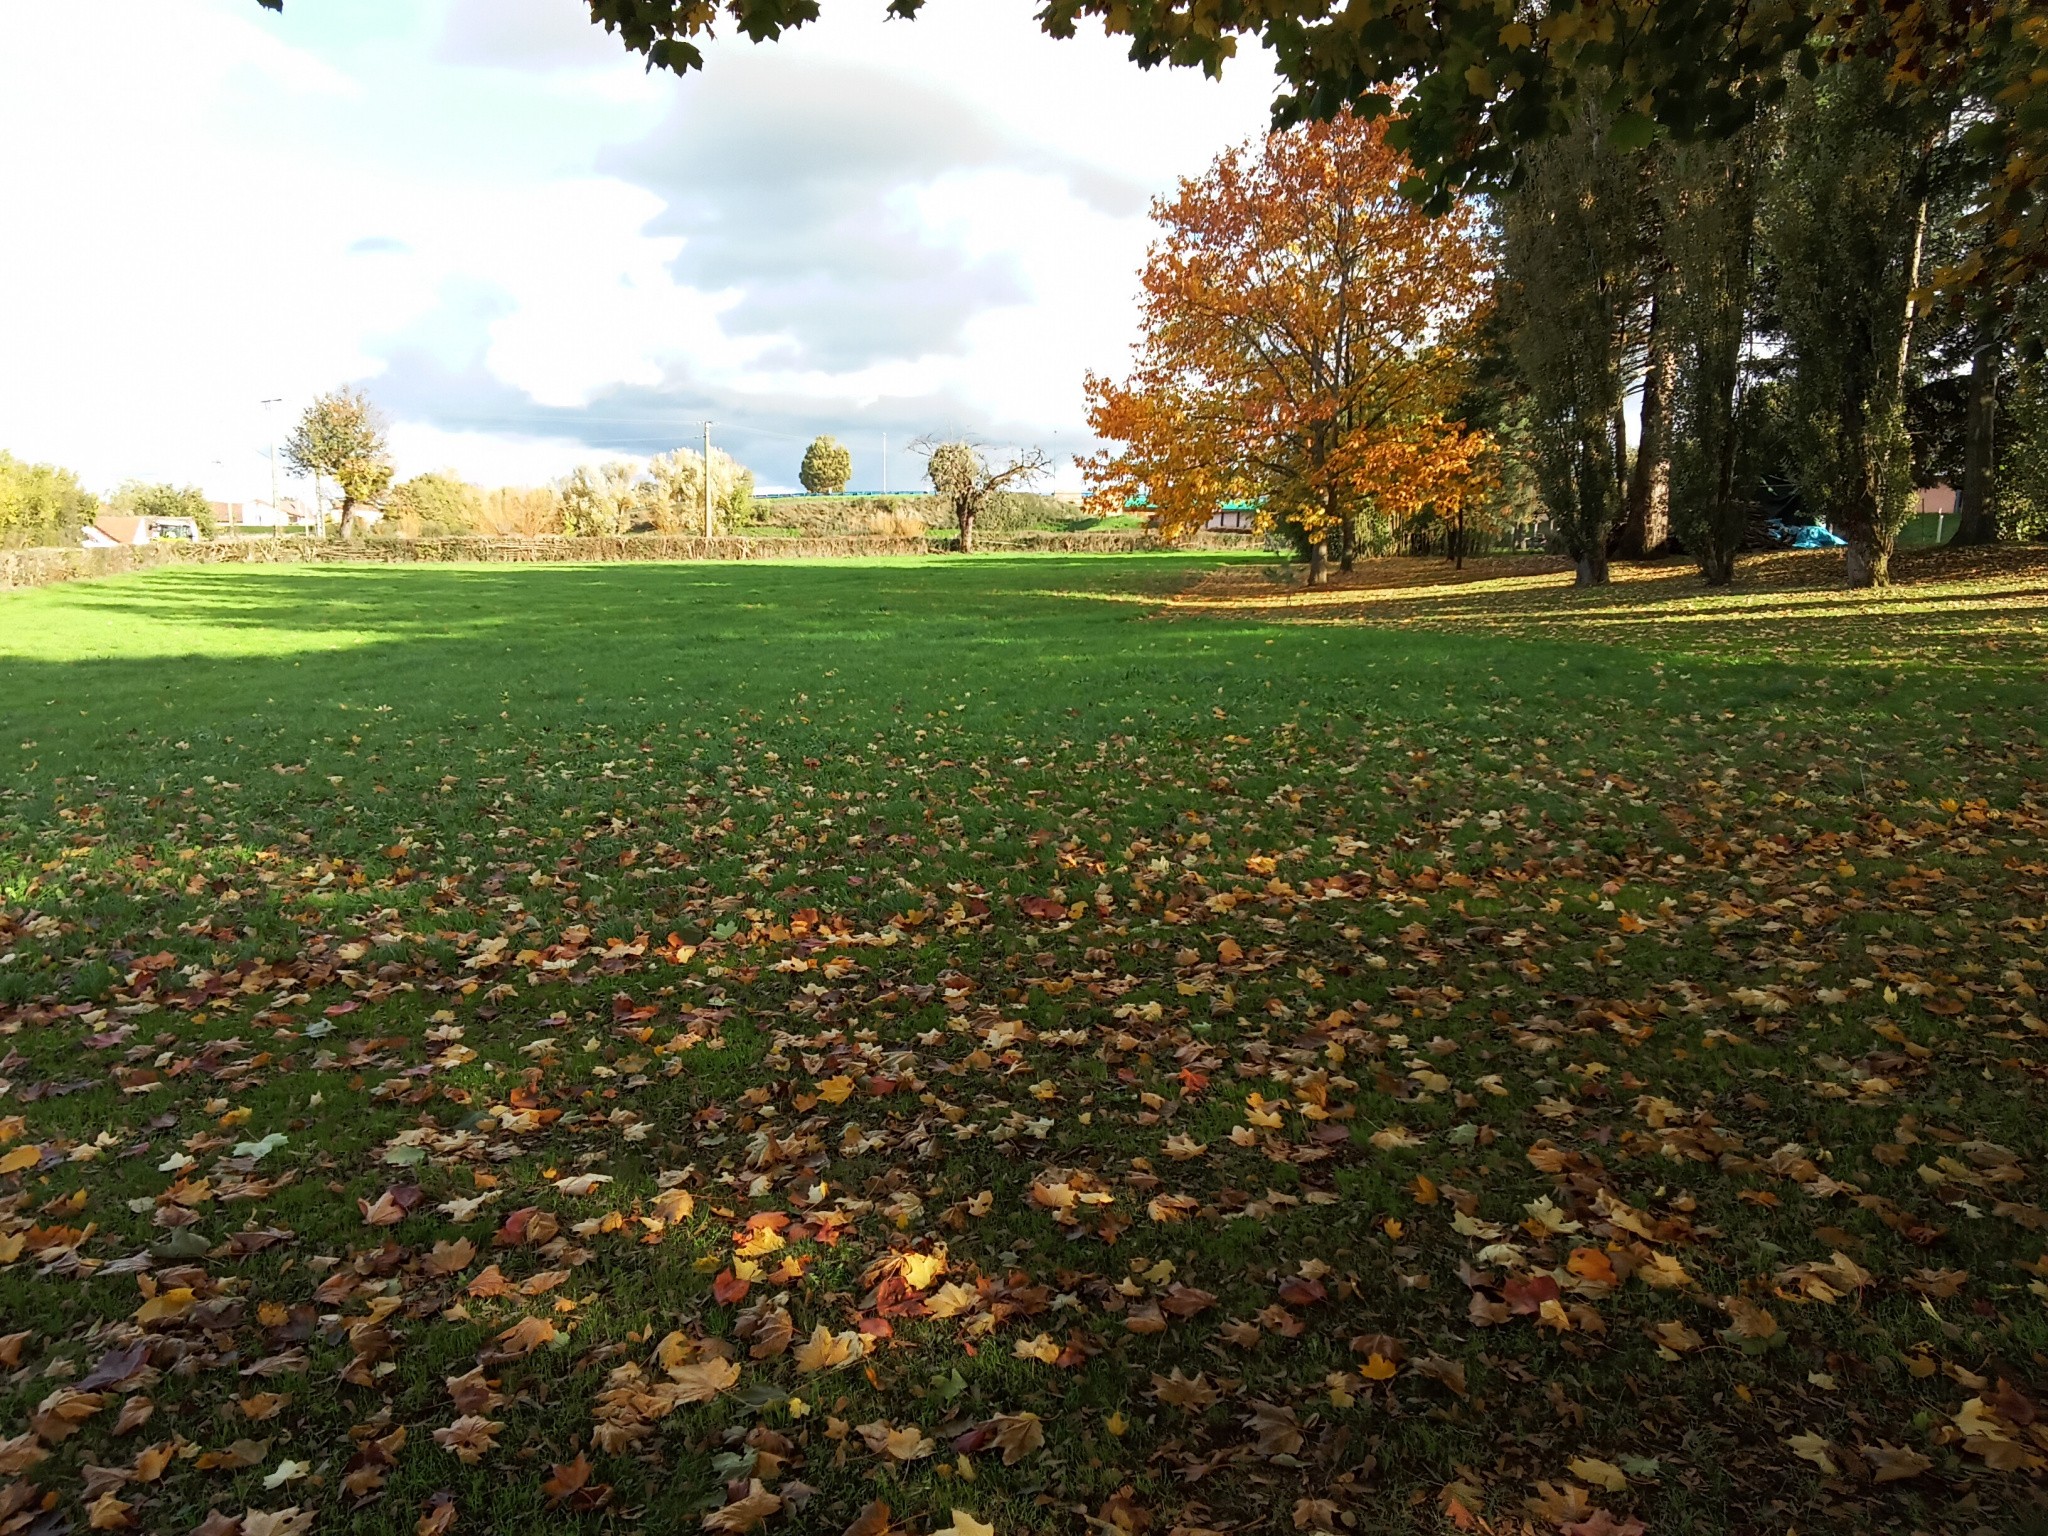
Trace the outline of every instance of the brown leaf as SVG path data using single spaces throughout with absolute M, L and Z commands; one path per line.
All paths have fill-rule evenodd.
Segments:
M 783 1500 L 779 1495 L 766 1490 L 761 1479 L 752 1479 L 746 1494 L 705 1515 L 701 1522 L 702 1528 L 712 1531 L 743 1533 L 751 1530 L 783 1508 Z
M 1913 1478 L 1933 1465 L 1931 1458 L 1908 1448 L 1896 1448 L 1879 1441 L 1876 1445 L 1859 1447 L 1860 1453 L 1873 1466 L 1873 1481 L 1883 1483 Z
M 480 1414 L 487 1413 L 504 1402 L 502 1394 L 495 1390 L 495 1383 L 486 1379 L 483 1367 L 478 1367 L 463 1375 L 444 1378 L 444 1385 L 459 1414 Z
M 448 1276 L 466 1269 L 476 1256 L 476 1244 L 470 1238 L 464 1237 L 453 1242 L 437 1241 L 423 1262 L 429 1272 L 437 1276 Z
M 1163 1377 L 1155 1373 L 1152 1377 L 1152 1394 L 1158 1401 L 1183 1410 L 1202 1411 L 1215 1404 L 1220 1394 L 1203 1372 L 1190 1379 L 1183 1376 L 1180 1368 L 1175 1366 L 1169 1375 Z
M 506 1355 L 514 1357 L 523 1356 L 557 1338 L 557 1331 L 552 1323 L 543 1318 L 525 1317 L 496 1336 Z
M 1301 1427 L 1293 1408 L 1255 1400 L 1251 1405 L 1252 1412 L 1245 1425 L 1254 1435 L 1257 1448 L 1262 1455 L 1293 1455 L 1301 1449 L 1304 1439 Z
M 993 1430 L 993 1443 L 1001 1450 L 1004 1466 L 1014 1466 L 1026 1456 L 1035 1453 L 1043 1446 L 1045 1437 L 1042 1421 L 1036 1413 L 1021 1410 L 1017 1413 L 996 1415 L 990 1422 Z
M 696 1403 L 709 1401 L 738 1383 L 741 1372 L 736 1362 L 715 1358 L 708 1358 L 675 1368 L 670 1374 L 678 1389 L 678 1402 Z
M 504 1276 L 499 1265 L 494 1262 L 472 1279 L 466 1287 L 467 1294 L 471 1297 L 481 1299 L 493 1299 L 510 1293 L 513 1288 L 510 1281 Z
M 845 1530 L 842 1536 L 889 1536 L 895 1528 L 891 1518 L 891 1507 L 885 1500 L 877 1499 L 868 1504 Z
M 502 1422 L 471 1414 L 460 1417 L 450 1425 L 434 1431 L 433 1438 L 443 1449 L 452 1452 L 465 1465 L 474 1465 L 497 1447 L 495 1436 L 506 1427 Z
M 553 1465 L 551 1476 L 542 1483 L 542 1490 L 552 1506 L 582 1490 L 588 1482 L 593 1469 L 586 1455 L 580 1451 L 571 1463 Z

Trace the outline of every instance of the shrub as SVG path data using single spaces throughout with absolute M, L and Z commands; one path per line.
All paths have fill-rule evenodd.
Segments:
M 704 459 L 700 453 L 680 447 L 653 459 L 640 489 L 640 506 L 656 530 L 667 533 L 702 533 L 704 518 Z M 753 474 L 721 449 L 711 450 L 711 488 L 715 519 L 729 527 L 751 520 L 753 513 Z
M 563 532 L 563 512 L 559 492 L 551 487 L 532 488 L 499 488 L 481 494 L 478 502 L 476 524 L 477 531 L 488 535 L 513 537 L 555 534 Z
M 397 529 L 407 537 L 442 537 L 476 532 L 481 520 L 483 493 L 451 472 L 421 474 L 401 483 L 391 493 L 385 510 Z
M 565 479 L 559 487 L 564 532 L 572 536 L 585 537 L 615 535 L 627 531 L 640 507 L 639 479 L 630 463 L 616 461 L 598 466 L 581 466 Z
M 878 508 L 869 514 L 866 526 L 868 532 L 885 537 L 919 537 L 926 532 L 928 525 L 925 519 L 915 511 L 899 509 L 892 506 L 886 509 Z
M 799 479 L 806 491 L 816 495 L 839 495 L 845 491 L 851 477 L 852 462 L 849 450 L 830 436 L 820 436 L 809 445 L 802 460 Z

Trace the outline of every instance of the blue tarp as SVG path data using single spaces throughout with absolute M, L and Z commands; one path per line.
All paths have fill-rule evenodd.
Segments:
M 1785 547 L 1796 549 L 1817 549 L 1843 547 L 1846 541 L 1824 526 L 1813 524 L 1791 524 L 1779 522 L 1771 524 L 1769 531 Z

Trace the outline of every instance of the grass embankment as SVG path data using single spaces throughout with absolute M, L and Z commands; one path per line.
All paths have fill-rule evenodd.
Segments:
M 1495 1527 L 1673 1532 L 2041 1529 L 2044 1251 L 2042 581 L 2007 565 L 1869 600 L 1801 588 L 1812 561 L 1760 565 L 1730 598 L 1659 577 L 1580 595 L 1546 575 L 1321 596 L 1267 583 L 1265 564 L 1166 556 L 809 565 L 175 570 L 0 599 L 0 1489 L 0 1515 L 182 1532 L 216 1509 L 260 1531 L 601 1528 L 841 1530 L 877 1497 L 910 1529 L 1033 1531 Z

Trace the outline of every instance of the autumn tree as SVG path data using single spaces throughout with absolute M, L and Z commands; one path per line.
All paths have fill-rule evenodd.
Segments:
M 806 491 L 814 495 L 839 495 L 845 491 L 851 477 L 852 463 L 849 450 L 828 434 L 817 438 L 808 446 L 800 466 L 799 479 Z
M 957 529 L 957 549 L 962 553 L 973 553 L 975 523 L 992 498 L 1002 492 L 1038 481 L 1050 468 L 1050 458 L 1037 448 L 1016 450 L 994 459 L 981 447 L 965 440 L 937 441 L 925 439 L 912 446 L 926 456 L 926 474 L 934 492 L 951 509 Z
M 1452 504 L 1464 495 L 1485 441 L 1445 415 L 1461 381 L 1456 342 L 1485 297 L 1484 261 L 1477 216 L 1467 208 L 1429 217 L 1400 194 L 1411 167 L 1388 141 L 1387 125 L 1345 114 L 1230 150 L 1152 211 L 1160 230 L 1142 271 L 1141 333 L 1129 378 L 1121 383 L 1090 375 L 1087 384 L 1091 427 L 1117 448 L 1085 461 L 1099 504 L 1143 495 L 1168 537 L 1200 528 L 1226 498 L 1255 500 L 1262 525 L 1295 538 L 1310 558 L 1312 581 L 1325 581 L 1330 545 L 1348 562 L 1365 517 L 1393 525 L 1433 504 Z
M 344 388 L 318 398 L 310 405 L 284 445 L 288 462 L 300 473 L 332 479 L 341 493 L 339 535 L 344 539 L 354 538 L 357 528 L 354 512 L 359 505 L 377 505 L 390 487 L 394 472 L 380 415 L 365 394 Z

